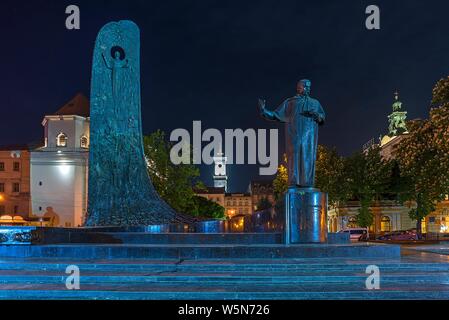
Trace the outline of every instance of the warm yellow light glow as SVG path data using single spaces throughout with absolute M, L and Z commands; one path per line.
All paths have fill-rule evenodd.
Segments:
M 0 201 L 3 201 L 4 200 L 4 196 L 2 195 L 0 195 Z

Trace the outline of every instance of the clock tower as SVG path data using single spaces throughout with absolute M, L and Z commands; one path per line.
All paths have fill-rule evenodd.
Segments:
M 226 193 L 227 191 L 227 184 L 226 165 L 227 159 L 222 152 L 218 152 L 217 156 L 213 157 L 214 163 L 215 164 L 214 171 L 214 187 L 224 188 Z

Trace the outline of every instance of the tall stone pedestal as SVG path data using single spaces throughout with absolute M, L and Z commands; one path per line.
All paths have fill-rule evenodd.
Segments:
M 310 243 L 327 243 L 327 194 L 321 192 L 317 189 L 313 188 L 309 188 L 289 187 L 286 196 L 286 201 L 285 244 Z

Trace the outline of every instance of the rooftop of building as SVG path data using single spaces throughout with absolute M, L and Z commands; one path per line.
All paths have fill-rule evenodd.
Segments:
M 84 117 L 89 117 L 90 113 L 90 104 L 88 98 L 84 95 L 85 94 L 79 93 L 77 95 L 64 105 L 56 111 L 53 115 L 76 115 Z
M 197 194 L 224 194 L 225 192 L 225 191 L 224 187 L 207 187 L 204 189 L 194 189 L 194 192 Z
M 228 197 L 250 197 L 251 195 L 250 193 L 234 192 L 232 193 L 226 193 L 225 196 Z

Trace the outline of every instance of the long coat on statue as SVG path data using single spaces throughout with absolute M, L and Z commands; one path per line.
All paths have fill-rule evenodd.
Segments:
M 318 126 L 324 123 L 325 117 L 325 113 L 319 101 L 306 95 L 297 95 L 286 100 L 274 111 L 263 111 L 262 116 L 270 120 L 279 121 L 285 123 L 285 129 L 286 149 L 288 170 L 289 182 L 289 186 L 313 187 L 315 178 L 315 167 L 318 137 Z

